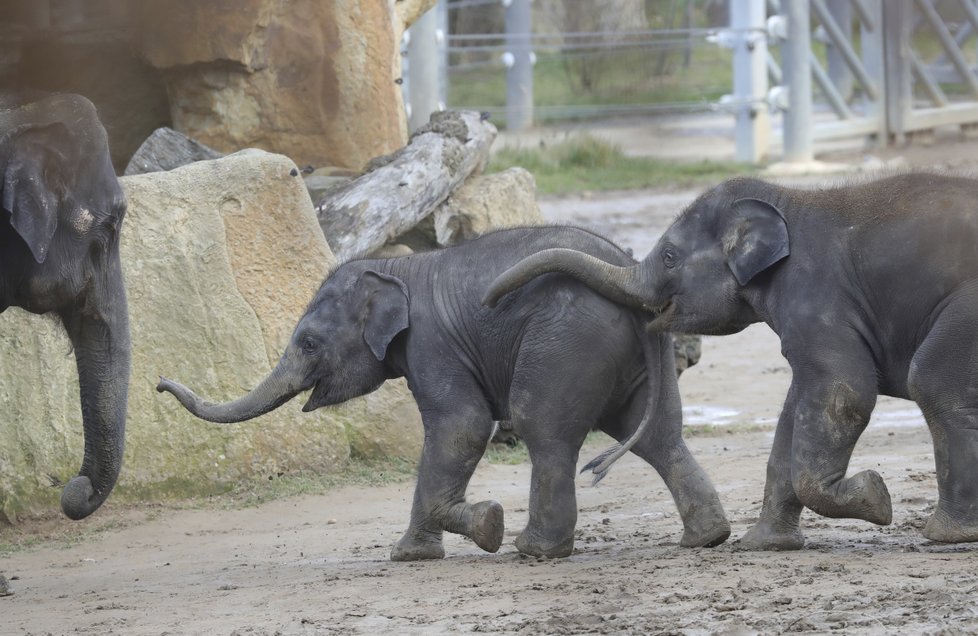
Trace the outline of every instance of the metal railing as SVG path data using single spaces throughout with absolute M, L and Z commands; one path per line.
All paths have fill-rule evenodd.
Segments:
M 867 137 L 879 144 L 904 141 L 914 134 L 953 124 L 969 132 L 978 122 L 978 0 L 945 1 L 938 5 L 932 0 L 731 0 L 729 26 L 717 30 L 689 25 L 679 29 L 655 29 L 534 32 L 529 23 L 529 0 L 442 0 L 439 55 L 441 105 L 486 110 L 513 130 L 523 130 L 537 121 L 643 114 L 682 113 L 722 110 L 734 115 L 737 159 L 754 163 L 767 158 L 775 115 L 781 115 L 785 160 L 806 161 L 813 157 L 814 141 L 850 137 Z M 448 11 L 500 2 L 505 6 L 505 33 L 447 34 Z M 569 88 L 553 91 L 562 69 Z

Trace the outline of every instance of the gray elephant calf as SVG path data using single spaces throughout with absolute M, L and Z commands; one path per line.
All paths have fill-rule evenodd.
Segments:
M 651 328 L 706 334 L 730 334 L 762 320 L 778 334 L 793 376 L 772 447 L 760 519 L 740 541 L 742 547 L 761 549 L 798 549 L 804 542 L 799 520 L 803 505 L 822 515 L 888 524 L 892 518 L 891 498 L 879 473 L 869 469 L 846 477 L 849 459 L 880 394 L 916 400 L 933 436 L 939 500 L 923 531 L 924 537 L 941 542 L 978 542 L 978 180 L 935 174 L 904 174 L 866 183 L 813 191 L 792 189 L 751 179 L 731 180 L 704 194 L 680 215 L 641 264 L 626 268 L 579 251 L 554 249 L 531 257 L 496 279 L 485 299 L 490 304 L 543 272 L 566 272 L 625 305 L 644 308 L 655 316 Z
M 528 524 L 515 543 L 521 553 L 558 558 L 572 553 L 577 512 L 574 477 L 580 447 L 591 428 L 598 428 L 623 441 L 638 429 L 649 404 L 654 404 L 650 430 L 629 440 L 635 453 L 657 469 L 674 497 L 685 525 L 682 546 L 711 546 L 723 542 L 731 532 L 713 485 L 689 452 L 681 436 L 681 408 L 669 335 L 647 334 L 633 311 L 617 306 L 568 277 L 557 275 L 540 279 L 493 310 L 481 306 L 481 294 L 493 278 L 529 254 L 551 247 L 570 247 L 622 265 L 635 263 L 627 254 L 603 238 L 578 228 L 552 227 L 500 231 L 454 248 L 391 259 L 360 260 L 344 263 L 328 276 L 297 326 L 286 352 L 272 373 L 249 394 L 227 404 L 207 404 L 182 385 L 162 378 L 158 389 L 172 392 L 188 410 L 203 419 L 220 422 L 242 421 L 271 411 L 304 390 L 312 389 L 305 412 L 371 392 L 389 378 L 406 377 L 422 414 L 425 438 L 409 528 L 392 550 L 392 560 L 442 558 L 442 531 L 464 534 L 486 551 L 497 551 L 503 536 L 503 510 L 497 502 L 466 503 L 464 493 L 469 480 L 490 439 L 494 420 L 510 420 L 527 445 L 532 465 Z

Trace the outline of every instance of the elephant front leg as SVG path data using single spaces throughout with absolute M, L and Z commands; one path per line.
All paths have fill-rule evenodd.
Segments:
M 771 453 L 768 460 L 762 508 L 758 521 L 734 544 L 739 548 L 750 550 L 800 550 L 804 544 L 804 537 L 800 527 L 800 517 L 803 506 L 796 495 L 791 480 L 791 453 L 793 433 L 793 391 L 789 391 L 789 395 L 777 426 Z
M 802 505 L 825 517 L 862 519 L 881 525 L 890 524 L 892 517 L 892 507 L 889 493 L 880 475 L 872 470 L 862 471 L 850 477 L 845 476 L 854 447 L 867 424 L 876 399 L 875 376 L 871 367 L 847 370 L 839 360 L 851 361 L 852 353 L 825 367 L 811 362 L 799 366 L 780 421 L 769 465 L 763 509 L 759 521 L 740 542 L 741 547 L 756 549 L 796 549 L 802 547 L 803 539 L 798 523 Z
M 487 501 L 471 504 L 465 502 L 465 490 L 477 464 L 484 452 L 492 431 L 492 419 L 486 409 L 474 409 L 465 414 L 443 414 L 423 413 L 425 437 L 409 527 L 392 549 L 391 560 L 402 561 L 444 558 L 442 534 L 447 531 L 467 536 L 481 548 L 489 552 L 496 552 L 501 545 L 503 537 L 503 509 L 497 501 Z

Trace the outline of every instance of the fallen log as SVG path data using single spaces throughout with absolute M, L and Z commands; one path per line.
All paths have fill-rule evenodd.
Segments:
M 477 112 L 435 112 L 428 123 L 413 134 L 405 147 L 389 155 L 373 160 L 364 175 L 333 191 L 316 204 L 316 212 L 327 241 L 340 262 L 368 254 L 414 227 L 437 208 L 469 175 L 482 171 L 489 160 L 489 151 L 497 132 L 495 126 Z

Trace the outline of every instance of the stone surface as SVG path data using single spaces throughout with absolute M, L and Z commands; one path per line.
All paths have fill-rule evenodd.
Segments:
M 440 246 L 448 246 L 474 238 L 489 231 L 511 227 L 544 224 L 544 220 L 536 201 L 536 185 L 532 174 L 522 168 L 514 167 L 499 173 L 473 176 L 454 192 L 433 214 L 436 241 Z
M 677 375 L 681 375 L 685 370 L 697 364 L 701 357 L 701 336 L 689 334 L 673 334 L 674 347 Z
M 333 261 L 300 176 L 290 175 L 296 166 L 286 158 L 255 150 L 172 170 L 121 179 L 130 204 L 122 235 L 122 257 L 129 295 L 133 351 L 125 463 L 119 483 L 107 505 L 120 498 L 198 494 L 219 490 L 241 478 L 305 470 L 334 471 L 351 455 L 417 457 L 422 437 L 420 415 L 402 381 L 390 382 L 372 395 L 338 406 L 302 414 L 303 395 L 261 418 L 240 424 L 216 425 L 192 418 L 172 397 L 155 392 L 159 374 L 181 380 L 211 400 L 234 399 L 257 384 L 277 361 L 297 321 Z M 74 474 L 83 451 L 76 375 L 68 341 L 56 321 L 12 309 L 0 316 L 0 401 L 5 428 L 0 429 L 0 513 L 12 519 L 25 510 L 56 509 L 60 490 L 50 486 Z
M 167 127 L 162 127 L 155 130 L 139 147 L 129 162 L 124 172 L 125 176 L 161 171 L 167 171 L 196 161 L 218 159 L 222 154 L 194 140 L 179 132 Z
M 218 0 L 211 2 L 176 0 L 164 3 L 133 3 L 131 10 L 135 44 L 149 63 L 163 72 L 171 102 L 173 126 L 208 145 L 225 152 L 251 146 L 290 155 L 299 165 L 333 165 L 359 169 L 372 157 L 391 152 L 405 143 L 407 136 L 401 86 L 395 82 L 400 76 L 399 44 L 404 29 L 433 4 L 435 0 L 410 0 L 396 3 L 358 0 L 280 2 L 276 0 Z

